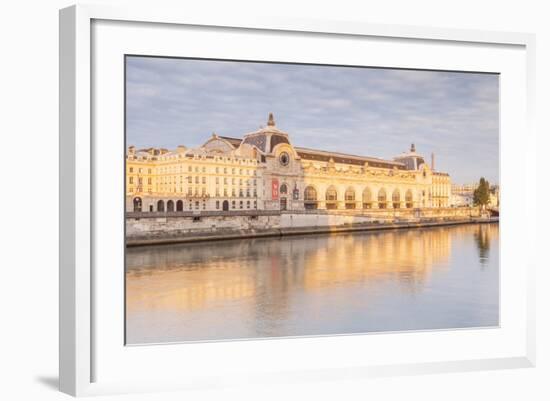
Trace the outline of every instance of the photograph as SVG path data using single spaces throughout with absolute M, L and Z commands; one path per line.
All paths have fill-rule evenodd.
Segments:
M 499 129 L 499 73 L 388 68 L 358 65 L 333 65 L 264 61 L 124 55 L 125 127 L 124 165 L 125 289 L 125 345 L 367 334 L 385 332 L 498 328 L 500 324 L 499 215 L 500 204 Z

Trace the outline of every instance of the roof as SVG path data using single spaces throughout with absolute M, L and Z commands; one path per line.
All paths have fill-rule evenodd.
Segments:
M 219 138 L 221 138 L 227 141 L 235 148 L 236 148 L 241 144 L 242 140 L 242 139 L 230 137 L 224 136 L 219 136 Z
M 371 167 L 391 168 L 395 167 L 399 169 L 405 169 L 405 165 L 401 162 L 391 161 L 379 158 L 354 155 L 336 152 L 332 152 L 299 147 L 295 147 L 298 154 L 302 159 L 307 160 L 328 161 L 332 158 L 335 163 L 361 165 L 364 165 L 366 161 Z

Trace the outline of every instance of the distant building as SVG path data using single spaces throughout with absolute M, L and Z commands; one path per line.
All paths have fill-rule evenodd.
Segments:
M 454 207 L 469 207 L 474 206 L 474 192 L 479 184 L 475 183 L 476 184 L 452 185 L 451 188 L 451 199 L 450 204 Z M 489 193 L 489 207 L 499 207 L 500 191 L 498 185 L 491 185 Z
M 450 203 L 452 207 L 470 207 L 474 205 L 473 198 L 473 194 L 478 184 L 466 184 L 462 185 L 451 185 L 451 199 Z
M 492 185 L 490 188 L 490 193 L 489 206 L 494 208 L 498 208 L 500 205 L 500 187 L 497 185 Z
M 134 146 L 129 146 L 126 161 L 126 210 L 147 212 L 249 210 L 362 209 L 433 208 L 449 207 L 451 202 L 451 183 L 448 173 L 433 171 L 412 144 L 410 151 L 389 160 L 293 146 L 287 133 L 277 128 L 272 113 L 266 126 L 239 139 L 214 134 L 200 147 L 191 149 L 181 146 L 174 150 L 151 148 L 137 150 Z

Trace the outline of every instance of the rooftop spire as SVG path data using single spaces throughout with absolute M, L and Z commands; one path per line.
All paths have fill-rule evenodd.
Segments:
M 267 124 L 269 126 L 275 126 L 275 120 L 274 122 L 273 112 L 272 114 L 270 111 L 269 116 Z
M 416 151 L 415 146 L 414 142 L 413 144 L 412 142 L 410 150 L 411 152 L 415 152 Z

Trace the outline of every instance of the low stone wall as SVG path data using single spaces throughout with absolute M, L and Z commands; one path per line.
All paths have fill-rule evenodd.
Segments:
M 240 232 L 254 230 L 260 230 L 268 228 L 280 228 L 281 215 L 266 216 L 217 216 L 165 217 L 143 218 L 126 218 L 126 234 L 127 238 L 143 238 L 143 237 L 156 238 L 170 236 L 190 235 L 209 233 Z
M 371 223 L 378 219 L 375 217 L 365 215 L 341 214 L 307 214 L 285 213 L 280 216 L 280 228 L 307 227 L 335 227 L 347 225 Z
M 481 217 L 478 209 L 462 208 L 451 208 L 447 209 L 408 209 L 388 211 L 381 210 L 363 211 L 342 210 L 328 211 L 277 212 L 271 211 L 221 212 L 208 212 L 197 214 L 187 212 L 179 213 L 128 213 L 126 220 L 126 231 L 127 245 L 139 245 L 161 243 L 270 236 L 330 232 L 412 227 L 431 224 L 445 224 L 456 222 L 490 221 Z

